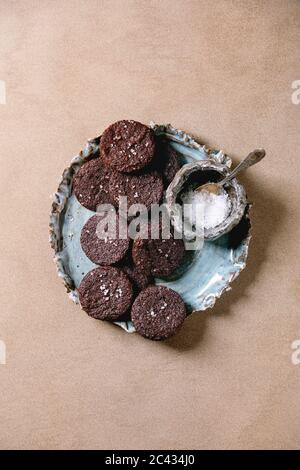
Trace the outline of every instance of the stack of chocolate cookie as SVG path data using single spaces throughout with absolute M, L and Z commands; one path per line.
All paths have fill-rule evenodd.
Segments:
M 185 306 L 180 296 L 169 288 L 153 285 L 153 277 L 166 277 L 173 273 L 182 261 L 184 254 L 184 245 L 182 240 L 175 239 L 171 232 L 169 239 L 163 239 L 161 224 L 158 229 L 158 239 L 145 239 L 137 237 L 133 240 L 119 236 L 117 219 L 116 237 L 99 237 L 97 230 L 100 214 L 94 214 L 81 230 L 81 246 L 87 257 L 99 266 L 84 277 L 78 289 L 81 306 L 93 318 L 113 321 L 131 318 L 136 330 L 145 337 L 156 340 L 165 339 L 173 335 L 182 324 L 186 316 Z M 73 178 L 73 191 L 79 202 L 85 207 L 95 212 L 100 204 L 112 204 L 118 212 L 119 196 L 126 196 L 128 205 L 143 204 L 149 210 L 152 204 L 160 204 L 164 190 L 172 180 L 179 168 L 176 152 L 165 142 L 157 140 L 152 130 L 139 122 L 122 120 L 115 123 L 108 127 L 101 137 L 99 155 L 83 164 Z

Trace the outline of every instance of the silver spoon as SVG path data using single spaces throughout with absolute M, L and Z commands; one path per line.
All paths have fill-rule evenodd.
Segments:
M 215 183 L 207 183 L 196 188 L 196 191 L 200 192 L 204 191 L 209 192 L 215 194 L 219 194 L 221 191 L 223 186 L 230 182 L 234 178 L 241 172 L 247 169 L 251 166 L 259 162 L 265 157 L 266 153 L 264 149 L 257 149 L 252 152 L 236 167 L 234 169 L 230 174 L 220 181 Z

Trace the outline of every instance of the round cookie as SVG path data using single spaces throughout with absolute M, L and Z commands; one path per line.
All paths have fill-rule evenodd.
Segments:
M 123 271 L 125 272 L 132 283 L 134 288 L 134 290 L 137 294 L 139 292 L 148 286 L 152 281 L 152 277 L 150 274 L 148 275 L 144 272 L 139 269 L 138 267 L 131 263 L 131 264 L 126 265 L 123 267 Z
M 99 267 L 89 272 L 83 279 L 78 289 L 80 303 L 82 308 L 87 314 L 96 319 L 105 320 L 116 320 L 124 314 L 129 308 L 132 302 L 133 292 L 131 283 L 125 273 L 121 269 L 109 266 L 105 267 Z
M 100 216 L 96 214 L 89 219 L 84 226 L 81 233 L 81 239 L 80 237 L 81 246 L 87 257 L 96 264 L 107 265 L 112 265 L 122 260 L 128 251 L 130 242 L 128 238 L 124 239 L 119 239 L 119 221 L 117 216 L 116 221 L 116 238 L 100 238 L 97 234 L 97 227 L 100 220 Z
M 132 252 L 132 258 L 134 263 L 138 270 L 142 272 L 147 276 L 151 276 L 152 263 L 148 247 L 148 240 L 141 239 L 137 239 L 133 241 Z
M 149 286 L 140 293 L 134 302 L 131 309 L 131 318 L 136 331 L 145 337 L 154 340 L 159 340 L 166 339 L 174 335 L 183 323 L 186 317 L 186 310 L 184 302 L 178 293 L 164 286 Z
M 111 199 L 115 205 L 118 205 L 120 196 L 127 196 L 128 209 L 132 204 L 142 204 L 146 206 L 149 211 L 152 204 L 158 204 L 162 198 L 163 192 L 163 182 L 161 177 L 158 172 L 154 171 L 147 173 L 143 173 L 136 175 L 132 175 L 115 172 L 111 174 L 109 182 L 109 194 Z
M 121 120 L 109 126 L 104 132 L 101 138 L 100 145 L 100 151 L 101 157 L 106 166 L 116 171 L 128 173 L 136 171 L 141 169 L 148 165 L 153 159 L 155 151 L 155 141 L 153 131 L 142 123 L 131 120 Z
M 178 159 L 176 151 L 168 144 L 166 144 L 165 149 L 165 154 L 164 154 L 166 159 L 165 164 L 163 167 L 163 176 L 164 182 L 166 187 L 171 183 L 179 169 L 180 169 L 180 165 Z
M 108 190 L 109 178 L 109 173 L 104 167 L 100 159 L 101 158 L 96 158 L 83 164 L 74 176 L 73 181 L 73 191 L 80 204 L 92 211 L 96 211 L 98 205 L 100 204 L 111 203 Z
M 170 239 L 146 240 L 138 239 L 134 241 L 132 251 L 132 257 L 135 264 L 139 269 L 147 275 L 151 274 L 155 277 L 166 277 L 172 274 L 180 264 L 184 256 L 185 250 L 184 244 L 182 240 L 175 240 L 172 236 Z
M 180 166 L 178 158 L 177 153 L 173 147 L 170 144 L 164 140 L 161 140 L 157 145 L 156 155 L 154 161 L 154 167 L 156 167 L 158 172 L 162 174 L 165 187 L 169 187 L 168 186 L 174 178 L 176 174 L 179 170 Z

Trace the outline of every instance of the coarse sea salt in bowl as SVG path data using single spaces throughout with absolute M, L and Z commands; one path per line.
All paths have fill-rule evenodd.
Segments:
M 185 232 L 185 236 L 195 236 L 195 224 L 197 213 L 202 215 L 203 228 L 201 227 L 203 236 L 205 240 L 215 240 L 221 236 L 229 232 L 241 221 L 248 203 L 246 193 L 244 187 L 239 183 L 237 179 L 234 179 L 224 187 L 219 195 L 203 192 L 195 192 L 196 188 L 208 182 L 218 182 L 229 174 L 230 170 L 226 164 L 222 164 L 208 160 L 203 160 L 186 164 L 180 169 L 166 191 L 166 200 L 171 219 L 175 228 L 181 233 L 181 219 L 178 215 L 178 205 L 188 204 L 192 208 L 189 214 L 192 230 L 190 234 Z

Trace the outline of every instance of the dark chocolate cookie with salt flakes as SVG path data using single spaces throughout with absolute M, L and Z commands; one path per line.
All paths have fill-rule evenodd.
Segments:
M 182 261 L 185 253 L 185 249 L 183 241 L 179 239 L 174 239 L 172 235 L 170 239 L 144 240 L 138 239 L 134 241 L 132 249 L 132 257 L 135 264 L 139 269 L 147 275 L 151 275 L 155 277 L 166 277 L 170 275 L 178 268 Z
M 104 132 L 101 138 L 100 145 L 100 150 L 101 158 L 107 167 L 116 171 L 128 173 L 134 172 L 140 170 L 149 164 L 153 159 L 155 151 L 155 140 L 153 131 L 142 123 L 131 120 L 121 120 L 110 125 Z
M 148 275 L 132 263 L 129 264 L 126 264 L 122 269 L 128 276 L 133 285 L 133 287 L 136 294 L 145 288 L 151 283 L 153 282 L 153 279 L 150 273 Z
M 176 174 L 180 169 L 180 165 L 177 152 L 175 150 L 167 141 L 163 140 L 159 140 L 156 145 L 156 152 L 152 167 L 157 169 L 162 176 L 165 188 L 169 187 L 168 186 L 174 178 Z
M 81 233 L 81 238 L 80 240 L 82 248 L 88 258 L 96 264 L 107 265 L 112 265 L 117 263 L 123 259 L 129 248 L 130 242 L 128 237 L 125 239 L 119 237 L 119 220 L 116 216 L 116 236 L 111 238 L 110 237 L 100 238 L 101 233 L 97 233 L 97 228 L 100 221 L 100 217 L 97 213 L 89 219 L 84 226 Z
M 138 270 L 145 274 L 147 276 L 151 276 L 152 263 L 148 247 L 148 240 L 141 239 L 137 239 L 133 241 L 132 252 L 132 257 L 134 264 Z
M 162 198 L 163 192 L 163 182 L 161 177 L 158 172 L 154 171 L 147 173 L 143 173 L 132 175 L 115 172 L 111 173 L 109 184 L 109 194 L 111 199 L 115 205 L 119 205 L 119 196 L 127 196 L 128 209 L 132 204 L 142 204 L 146 206 L 148 210 L 150 209 L 152 204 L 158 204 Z
M 161 340 L 166 339 L 174 335 L 182 325 L 186 317 L 186 310 L 184 302 L 178 293 L 164 286 L 149 286 L 140 293 L 134 302 L 131 309 L 131 318 L 136 331 L 146 338 L 154 340 Z
M 133 292 L 132 285 L 126 274 L 120 269 L 110 266 L 101 266 L 89 272 L 83 279 L 78 289 L 80 303 L 82 308 L 87 314 L 96 319 L 103 320 L 116 320 L 126 313 L 130 307 L 133 299 Z
M 73 181 L 73 191 L 80 204 L 92 211 L 96 211 L 99 204 L 107 204 L 111 203 L 108 190 L 109 178 L 109 173 L 99 158 L 95 158 L 83 164 L 74 176 Z

